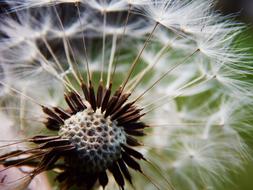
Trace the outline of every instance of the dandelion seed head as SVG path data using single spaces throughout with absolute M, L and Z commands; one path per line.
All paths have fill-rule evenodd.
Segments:
M 101 110 L 97 110 L 94 114 L 92 109 L 80 112 L 68 119 L 64 121 L 64 125 L 59 131 L 59 135 L 64 139 L 69 139 L 77 147 L 78 157 L 81 162 L 79 162 L 77 167 L 82 167 L 89 172 L 100 172 L 104 170 L 110 166 L 113 162 L 120 158 L 121 152 L 121 144 L 126 144 L 126 136 L 123 128 L 117 126 L 116 121 L 112 121 L 108 118 L 104 118 L 104 116 L 101 112 Z
M 28 179 L 19 181 L 27 185 L 31 180 L 31 176 L 36 176 L 45 171 L 55 174 L 59 188 L 68 189 L 76 186 L 89 190 L 95 188 L 124 189 L 172 189 L 181 190 L 216 189 L 220 184 L 230 180 L 229 175 L 231 171 L 238 171 L 243 165 L 243 161 L 249 157 L 247 146 L 241 133 L 249 133 L 252 129 L 250 121 L 253 90 L 252 83 L 249 79 L 252 74 L 252 59 L 247 50 L 236 46 L 236 38 L 244 28 L 243 24 L 233 20 L 233 16 L 224 16 L 214 10 L 214 1 L 197 0 L 193 1 L 173 0 L 93 0 L 89 1 L 79 0 L 64 0 L 48 1 L 26 0 L 18 1 L 4 1 L 9 7 L 0 19 L 0 81 L 1 111 L 10 118 L 15 135 L 9 138 L 15 138 L 17 132 L 23 141 L 15 145 L 6 144 L 7 150 L 0 157 L 0 163 L 6 168 L 16 168 L 31 167 Z M 21 150 L 18 153 L 11 150 Z

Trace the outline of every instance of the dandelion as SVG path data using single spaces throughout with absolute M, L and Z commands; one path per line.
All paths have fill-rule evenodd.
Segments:
M 181 0 L 48 0 L 44 1 L 30 0 L 1 2 L 4 6 L 0 21 L 0 87 L 2 124 L 11 121 L 12 125 L 1 138 L 0 171 L 0 187 L 4 189 L 26 189 L 37 177 L 47 172 L 56 179 L 51 185 L 57 189 L 114 189 L 118 187 L 122 189 L 169 189 L 176 190 L 219 189 L 220 184 L 230 182 L 230 173 L 242 169 L 244 160 L 250 159 L 249 148 L 241 135 L 243 133 L 250 134 L 251 126 L 252 83 L 250 79 L 252 72 L 251 58 L 246 49 L 237 46 L 236 36 L 244 29 L 243 24 L 232 21 L 232 17 L 224 16 L 213 10 L 214 1 L 194 0 L 185 1 Z M 18 170 L 21 175 L 13 175 L 10 170 Z

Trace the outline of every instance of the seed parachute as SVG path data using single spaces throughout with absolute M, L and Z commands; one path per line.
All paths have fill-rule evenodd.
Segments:
M 137 160 L 146 160 L 141 153 L 132 148 L 136 146 L 141 146 L 141 143 L 134 137 L 145 136 L 143 129 L 149 126 L 139 120 L 145 114 L 135 105 L 135 101 L 128 102 L 128 98 L 130 94 L 122 92 L 122 88 L 120 88 L 112 95 L 111 87 L 105 88 L 101 82 L 96 93 L 91 81 L 88 86 L 82 82 L 82 87 L 85 98 L 84 101 L 78 93 L 74 91 L 68 92 L 65 96 L 65 100 L 69 108 L 52 107 L 54 108 L 42 106 L 43 111 L 47 116 L 47 121 L 45 125 L 49 130 L 58 131 L 58 136 L 35 136 L 27 141 L 38 145 L 38 147 L 24 151 L 14 151 L 0 157 L 0 162 L 7 167 L 18 166 L 30 166 L 36 168 L 28 174 L 33 177 L 44 171 L 51 170 L 61 170 L 60 174 L 57 176 L 57 180 L 67 189 L 75 185 L 87 189 L 91 189 L 98 179 L 100 185 L 104 188 L 108 182 L 107 171 L 111 172 L 119 186 L 124 190 L 124 178 L 132 184 L 132 178 L 129 172 L 128 167 L 143 173 Z M 19 156 L 25 156 L 25 158 L 18 159 Z
M 237 39 L 245 28 L 243 24 L 233 20 L 233 16 L 225 16 L 215 10 L 215 0 L 32 0 L 2 0 L 0 4 L 0 89 L 0 189 L 9 190 L 24 190 L 31 187 L 38 182 L 47 183 L 40 186 L 64 190 L 126 189 L 173 190 L 220 189 L 234 171 L 239 171 L 249 157 L 250 148 L 244 138 L 248 136 L 252 130 L 252 99 L 253 93 L 252 80 L 252 56 L 247 53 L 249 49 L 241 47 Z M 43 176 L 45 180 L 36 180 Z

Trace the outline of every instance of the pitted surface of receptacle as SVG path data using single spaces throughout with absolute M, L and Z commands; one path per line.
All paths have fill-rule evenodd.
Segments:
M 59 129 L 59 134 L 62 139 L 68 139 L 71 143 L 75 145 L 78 157 L 71 158 L 71 162 L 77 162 L 78 167 L 83 167 L 85 171 L 89 172 L 96 171 L 102 171 L 112 164 L 116 160 L 120 158 L 121 154 L 121 144 L 126 144 L 126 136 L 123 128 L 117 125 L 117 121 L 111 121 L 110 117 L 105 118 L 103 113 L 98 108 L 95 113 L 92 109 L 87 109 L 73 115 L 68 119 L 64 121 L 64 125 Z

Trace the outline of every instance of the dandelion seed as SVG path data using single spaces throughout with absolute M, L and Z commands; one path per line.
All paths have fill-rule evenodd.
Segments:
M 73 188 L 89 190 L 102 188 L 114 189 L 118 187 L 122 189 L 178 189 L 182 190 L 195 189 L 217 189 L 220 183 L 225 183 L 229 180 L 230 170 L 242 169 L 243 161 L 249 158 L 249 148 L 239 133 L 244 132 L 248 134 L 251 129 L 250 116 L 252 112 L 248 105 L 252 104 L 252 84 L 247 77 L 252 75 L 251 57 L 244 52 L 246 49 L 234 48 L 235 38 L 243 28 L 243 24 L 231 21 L 231 16 L 223 16 L 213 10 L 214 1 L 198 0 L 194 1 L 170 0 L 93 0 L 89 1 L 79 0 L 53 0 L 49 1 L 23 0 L 21 1 L 3 1 L 7 7 L 0 19 L 0 97 L 0 113 L 6 114 L 13 124 L 13 130 L 7 132 L 10 136 L 1 139 L 0 169 L 0 186 L 9 189 L 24 189 L 45 171 L 53 174 L 57 182 L 52 185 L 59 189 L 69 189 Z M 22 176 L 15 176 L 9 171 L 18 169 Z

